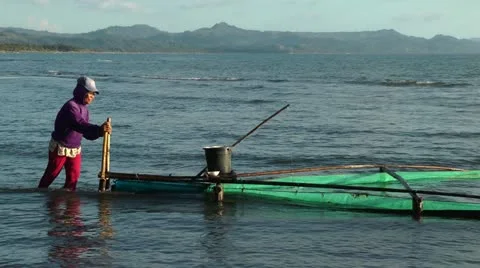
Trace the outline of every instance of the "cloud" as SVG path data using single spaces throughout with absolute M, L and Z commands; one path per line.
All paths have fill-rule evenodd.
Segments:
M 303 6 L 309 7 L 310 6 L 315 6 L 319 4 L 318 0 L 310 0 L 308 1 L 303 1 L 301 2 Z M 293 5 L 297 5 L 299 4 L 298 0 L 282 0 L 284 1 L 280 1 L 279 4 Z
M 442 14 L 436 13 L 423 13 L 421 14 L 404 14 L 394 17 L 393 16 L 393 20 L 397 22 L 407 23 L 414 22 L 412 23 L 423 22 L 432 22 L 440 20 L 444 17 Z
M 236 3 L 240 0 L 194 0 L 192 1 L 188 1 L 188 3 L 182 4 L 181 3 L 181 8 L 188 9 L 198 9 L 209 8 L 227 6 L 234 3 Z
M 423 15 L 423 20 L 426 22 L 430 22 L 437 21 L 442 19 L 443 15 L 439 14 L 428 14 L 424 16 Z
M 37 30 L 53 32 L 57 32 L 59 31 L 59 27 L 56 25 L 49 23 L 50 22 L 46 19 L 38 19 L 35 17 L 28 17 L 28 22 L 29 28 Z
M 33 0 L 33 3 L 39 5 L 48 5 L 50 2 L 50 0 Z
M 137 3 L 129 1 L 119 0 L 75 0 L 79 5 L 85 8 L 94 8 L 104 10 L 114 10 L 118 11 L 125 10 L 134 12 L 143 10 L 140 7 Z

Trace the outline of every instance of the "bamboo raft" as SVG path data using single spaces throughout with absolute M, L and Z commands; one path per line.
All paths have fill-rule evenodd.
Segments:
M 215 200 L 221 202 L 227 196 L 238 196 L 276 200 L 290 204 L 320 207 L 325 209 L 342 210 L 374 213 L 407 214 L 418 220 L 423 216 L 480 219 L 480 194 L 431 190 L 413 189 L 411 185 L 418 184 L 430 187 L 450 187 L 451 183 L 464 184 L 471 188 L 473 184 L 480 182 L 480 170 L 466 170 L 450 167 L 418 165 L 388 165 L 378 164 L 329 166 L 241 173 L 237 174 L 228 168 L 230 164 L 221 161 L 230 160 L 229 156 L 225 159 L 220 159 L 223 166 L 213 168 L 206 152 L 207 166 L 198 174 L 190 176 L 171 176 L 135 173 L 110 172 L 110 134 L 105 133 L 104 138 L 101 170 L 99 174 L 99 191 L 122 191 L 140 193 L 202 193 L 213 196 Z M 288 107 L 287 105 L 265 120 L 231 146 L 233 147 L 274 116 Z
M 396 214 L 409 214 L 416 218 L 427 216 L 469 218 L 480 219 L 480 204 L 470 200 L 480 200 L 480 195 L 430 190 L 414 190 L 410 187 L 406 188 L 399 182 L 397 177 L 401 177 L 407 184 L 414 183 L 426 183 L 430 185 L 436 185 L 450 181 L 460 181 L 465 182 L 480 181 L 480 170 L 459 170 L 446 168 L 428 167 L 428 171 L 407 171 L 393 172 L 387 166 L 379 165 L 354 165 L 355 169 L 362 168 L 370 169 L 374 166 L 379 168 L 377 172 L 348 173 L 298 176 L 288 176 L 277 178 L 260 179 L 252 173 L 238 174 L 236 181 L 229 178 L 211 180 L 204 178 L 181 176 L 169 176 L 142 174 L 134 174 L 107 172 L 108 176 L 115 179 L 112 190 L 140 193 L 170 193 L 174 192 L 185 193 L 204 193 L 217 199 L 218 192 L 217 188 L 220 184 L 224 196 L 238 196 L 276 200 L 290 204 L 312 206 L 331 209 L 341 210 Z M 351 166 L 318 167 L 325 171 L 331 170 L 350 169 Z M 240 178 L 244 175 L 256 178 L 249 180 Z M 416 168 L 416 166 L 403 166 L 407 168 Z M 443 201 L 437 198 L 444 197 Z

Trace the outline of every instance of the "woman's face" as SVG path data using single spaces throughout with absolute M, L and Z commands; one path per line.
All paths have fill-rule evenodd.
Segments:
M 84 104 L 89 104 L 93 101 L 95 97 L 95 93 L 91 92 L 89 92 L 85 95 L 84 100 Z

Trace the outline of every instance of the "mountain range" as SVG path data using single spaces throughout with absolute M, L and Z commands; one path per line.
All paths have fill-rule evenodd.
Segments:
M 281 53 L 368 54 L 421 54 L 425 53 L 434 54 L 480 53 L 480 38 L 460 39 L 445 35 L 437 35 L 430 39 L 405 35 L 391 29 L 387 30 L 352 32 L 296 32 L 247 30 L 222 22 L 211 27 L 177 33 L 166 32 L 147 25 L 119 26 L 114 26 L 86 33 L 74 34 L 67 34 L 8 27 L 0 29 L 0 51 L 2 46 L 35 48 L 44 47 L 66 51 L 124 52 L 258 52 Z

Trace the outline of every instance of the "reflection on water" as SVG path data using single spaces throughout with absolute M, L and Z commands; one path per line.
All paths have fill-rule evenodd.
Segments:
M 101 194 L 99 196 L 98 210 L 98 214 L 100 231 L 100 238 L 105 240 L 113 238 L 114 234 L 114 232 L 113 228 L 111 224 L 111 198 L 109 195 Z
M 110 196 L 104 194 L 100 194 L 98 201 L 98 210 L 99 232 L 98 236 L 100 241 L 104 241 L 103 246 L 99 248 L 100 257 L 96 259 L 99 259 L 107 263 L 105 266 L 111 266 L 111 262 L 113 259 L 110 254 L 109 245 L 105 241 L 114 238 L 114 230 L 111 223 L 111 201 L 112 201 Z
M 67 266 L 78 263 L 79 258 L 82 253 L 88 250 L 89 245 L 86 237 L 83 236 L 86 229 L 84 224 L 81 219 L 80 203 L 80 198 L 75 194 L 52 194 L 47 203 L 47 207 L 49 212 L 52 228 L 48 231 L 48 235 L 55 238 L 52 244 L 49 254 L 50 261 L 63 265 L 67 264 Z
M 86 224 L 83 219 L 88 217 L 82 216 L 82 200 L 78 194 L 61 192 L 57 193 L 52 193 L 48 196 L 46 205 L 51 226 L 48 232 L 48 236 L 53 238 L 48 256 L 49 262 L 57 264 L 63 267 L 75 267 L 79 265 L 99 265 L 104 266 L 109 264 L 111 260 L 108 249 L 107 240 L 113 238 L 114 232 L 110 220 L 110 200 L 100 195 L 98 206 L 98 223 L 92 224 Z
M 232 223 L 232 217 L 234 217 L 236 213 L 236 206 L 234 202 L 219 202 L 217 203 L 209 200 L 205 205 L 204 215 L 205 233 L 202 239 L 201 243 L 204 247 L 208 258 L 207 262 L 214 263 L 220 267 L 230 266 L 228 262 L 228 256 L 232 251 L 234 246 L 229 236 Z

